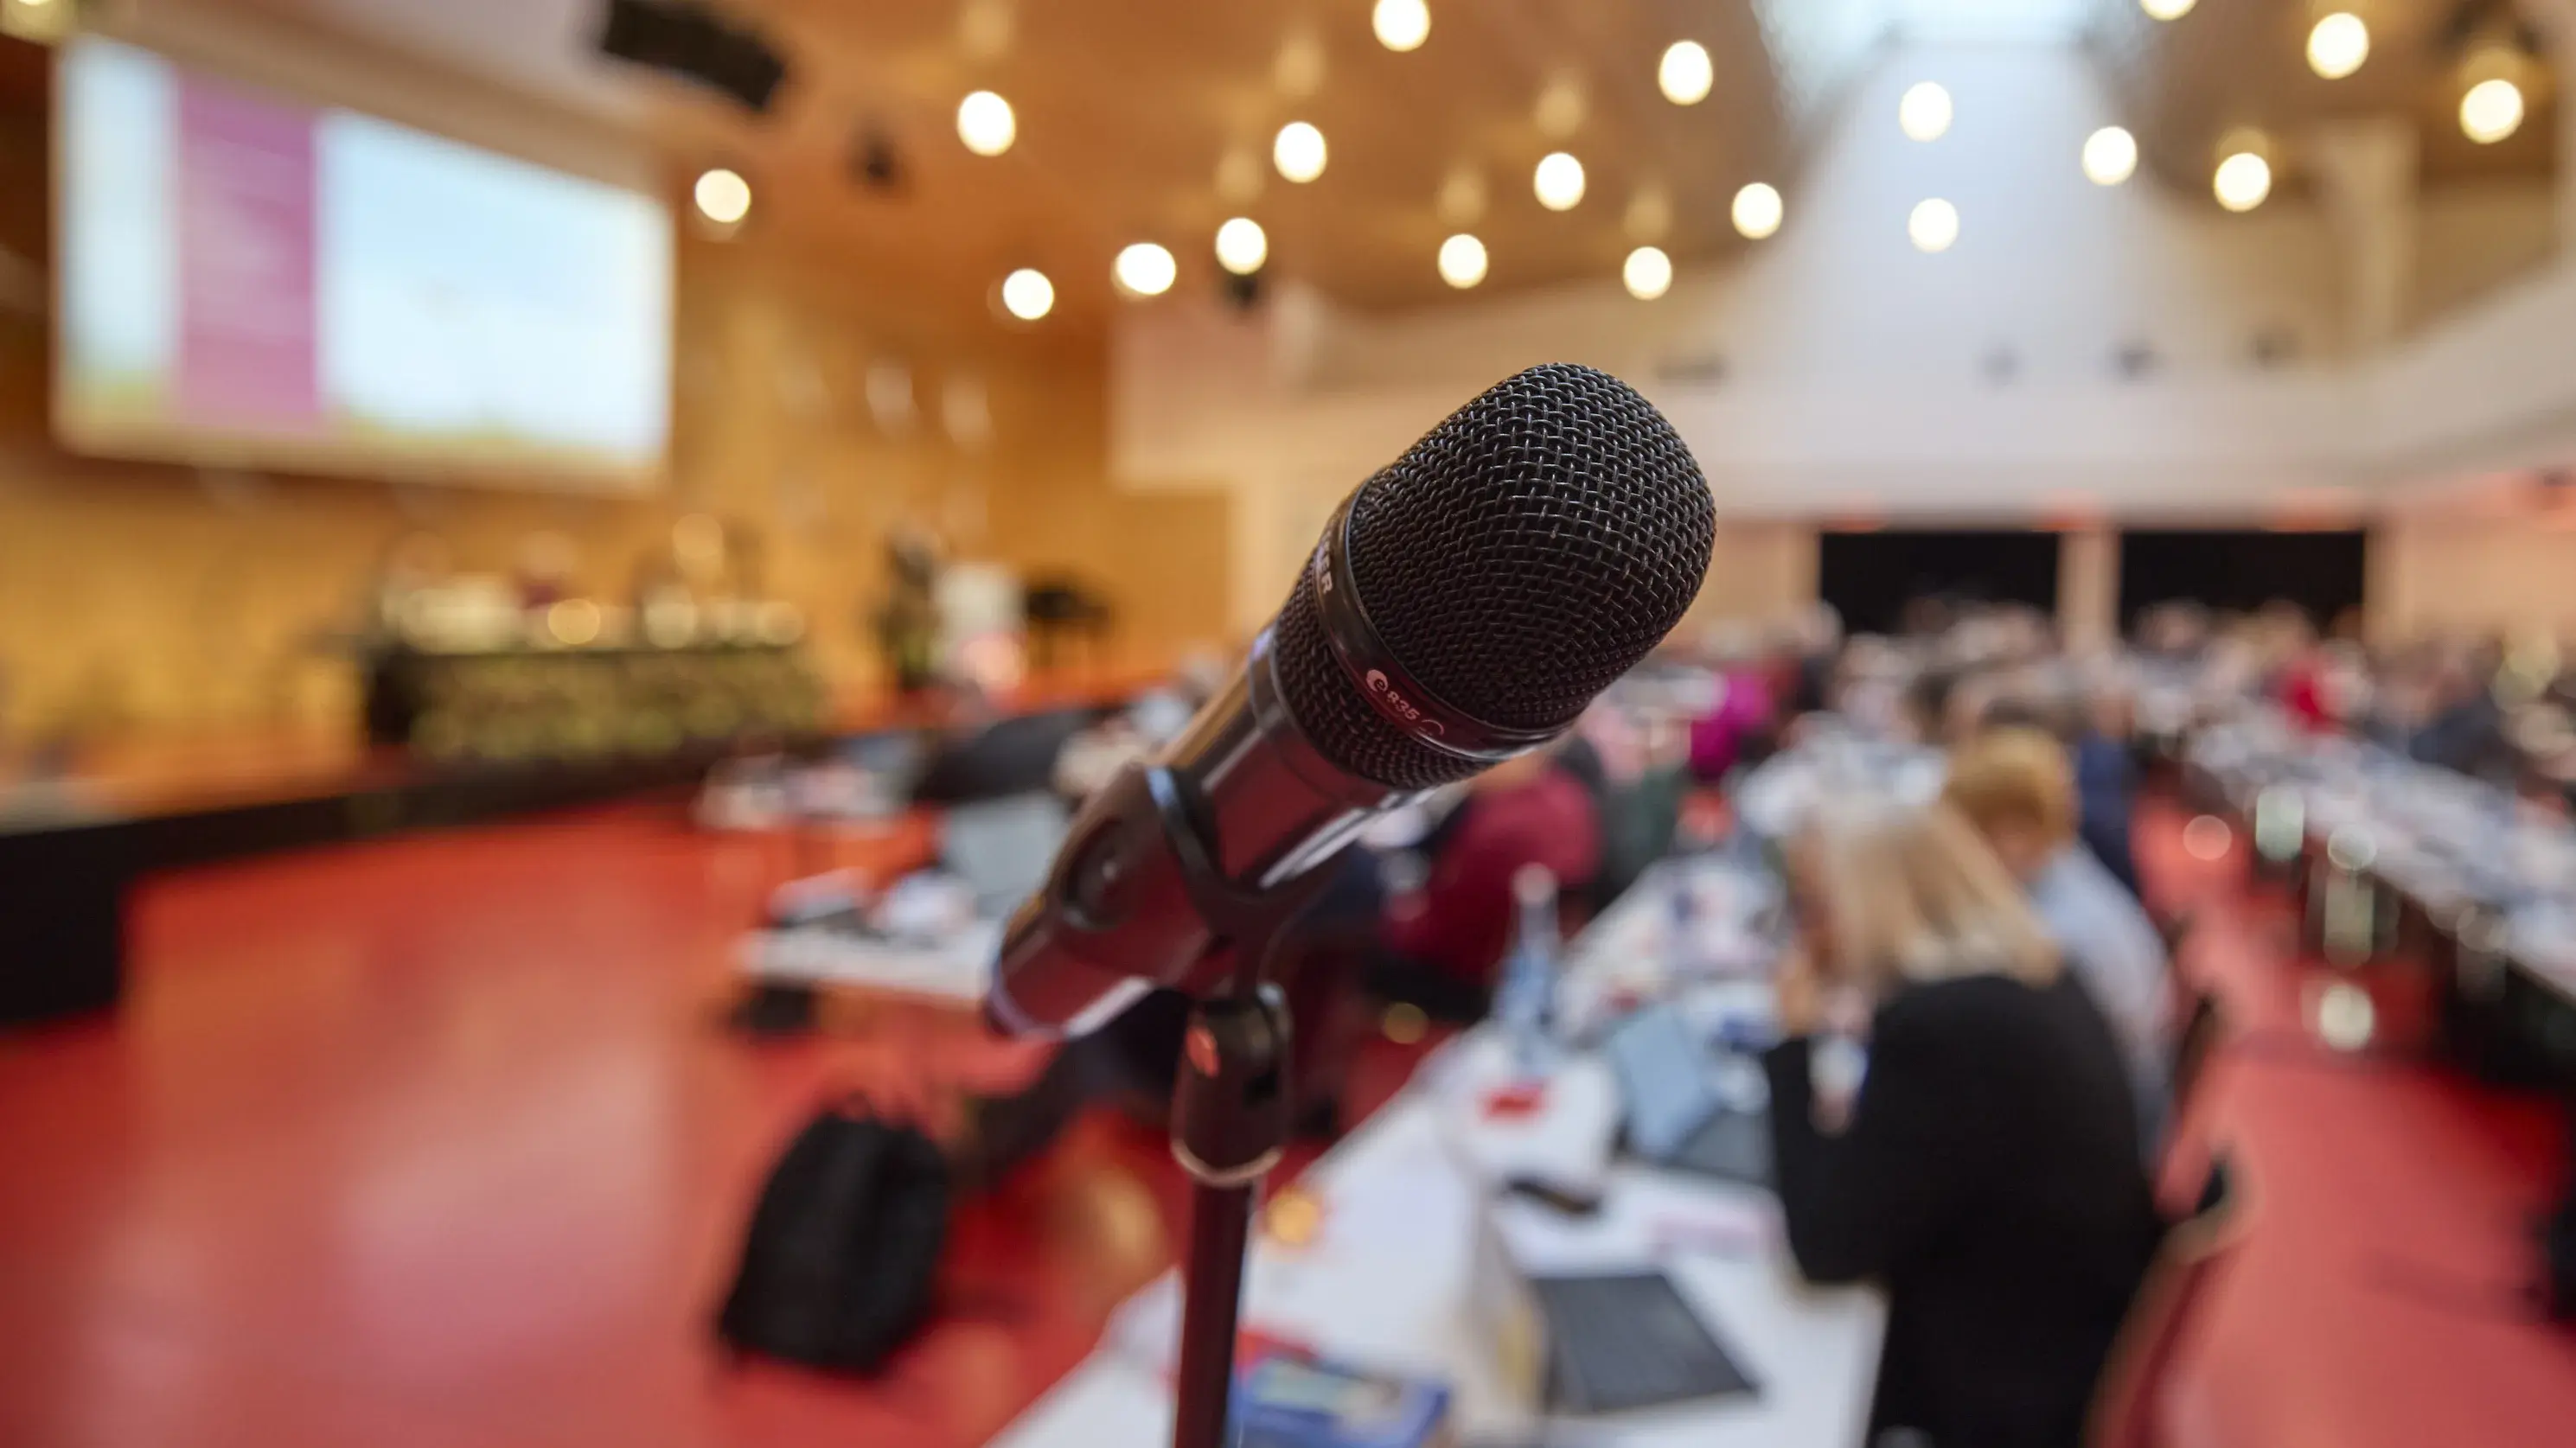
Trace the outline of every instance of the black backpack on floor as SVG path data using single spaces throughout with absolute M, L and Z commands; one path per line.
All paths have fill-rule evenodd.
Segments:
M 844 1373 L 871 1371 L 915 1332 L 926 1315 L 946 1233 L 950 1191 L 947 1165 L 938 1147 L 917 1130 L 880 1121 L 860 1110 L 836 1105 L 822 1110 L 795 1138 L 768 1177 L 753 1214 L 739 1268 L 716 1323 L 719 1338 L 736 1349 Z

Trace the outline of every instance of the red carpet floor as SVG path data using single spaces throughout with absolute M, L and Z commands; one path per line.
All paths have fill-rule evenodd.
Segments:
M 2228 1144 L 2252 1174 L 2258 1215 L 2182 1372 L 2174 1405 L 2180 1442 L 2210 1448 L 2529 1448 L 2576 1443 L 2576 1329 L 2544 1325 L 2527 1293 L 2539 1271 L 2531 1227 L 2564 1177 L 2565 1115 L 2550 1102 L 2496 1094 L 2398 1050 L 2342 1056 L 2318 1045 L 2305 1027 L 2305 1002 L 2327 968 L 2293 959 L 2295 925 L 2286 901 L 2245 889 L 2242 844 L 2218 861 L 2195 859 L 2181 847 L 2180 816 L 2153 810 L 2140 820 L 2139 843 L 2151 895 L 2193 906 L 2198 924 L 2183 953 L 2186 973 L 2219 989 L 2240 1026 L 2235 1042 L 2215 1061 L 2206 1110 L 2192 1127 Z M 2386 1000 L 2422 994 L 2399 972 L 2380 972 L 2373 985 Z
M 717 1027 L 732 939 L 790 863 L 784 848 L 703 838 L 638 809 L 194 871 L 153 887 L 134 920 L 136 979 L 120 1020 L 0 1037 L 0 1443 L 13 1448 L 345 1448 L 853 1444 L 882 1448 L 980 1443 L 1090 1349 L 1106 1311 L 1172 1259 L 1184 1196 L 1158 1136 L 1104 1113 L 1005 1194 L 961 1214 L 942 1321 L 879 1382 L 860 1386 L 778 1369 L 721 1370 L 703 1329 L 761 1170 L 864 1044 L 747 1045 Z M 921 1043 L 966 1022 L 919 1008 L 868 1028 Z M 1363 1061 L 1357 1092 L 1382 1100 L 1411 1062 L 1389 1047 Z
M 722 1370 L 702 1330 L 759 1171 L 815 1101 L 873 1047 L 843 1041 L 754 1048 L 717 1028 L 731 938 L 790 862 L 783 848 L 700 838 L 648 811 L 625 810 L 189 872 L 151 888 L 136 914 L 133 998 L 118 1020 L 0 1037 L 0 1443 L 13 1448 L 350 1448 L 828 1444 L 891 1448 L 978 1444 L 1087 1350 L 1108 1307 L 1170 1260 L 1182 1195 L 1158 1137 L 1104 1115 L 1006 1194 L 963 1213 L 941 1322 L 877 1384 L 845 1384 L 774 1369 Z M 2409 1065 L 2329 1057 L 2303 1041 L 2284 919 L 2235 885 L 2235 865 L 2183 856 L 2173 818 L 2150 817 L 2141 838 L 2159 894 L 2203 903 L 2192 968 L 2226 988 L 2254 1029 L 2217 1067 L 2211 1116 L 2256 1170 L 2264 1214 L 2185 1369 L 2182 1442 L 2219 1448 L 2509 1448 L 2576 1441 L 2576 1337 L 2532 1322 L 2518 1292 L 2531 1273 L 2524 1229 L 2558 1170 L 2558 1117 Z M 912 1010 L 867 1028 L 931 1044 L 963 1022 Z M 1410 1056 L 1385 1050 L 1363 1064 L 1362 1099 L 1390 1090 Z

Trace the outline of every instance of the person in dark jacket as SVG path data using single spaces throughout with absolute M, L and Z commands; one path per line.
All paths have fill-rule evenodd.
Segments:
M 1810 1280 L 1883 1282 L 1890 1312 L 1873 1419 L 1878 1428 L 1913 1428 L 1944 1448 L 2076 1448 L 2095 1382 L 2162 1230 L 2140 1157 L 2129 1077 L 2111 1032 L 1989 850 L 1949 807 L 1828 810 L 1794 854 L 1792 891 L 1806 939 L 1779 970 L 1781 1043 L 1767 1055 L 1777 1182 L 1791 1251 Z M 1864 1082 L 1847 1106 L 1817 1100 L 1810 1047 L 1830 988 L 1855 990 L 1875 1003 Z

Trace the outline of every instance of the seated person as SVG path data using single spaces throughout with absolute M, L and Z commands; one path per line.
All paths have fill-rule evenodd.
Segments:
M 2000 697 L 1983 712 L 1981 730 L 2033 730 L 2065 740 L 2074 771 L 2075 836 L 2133 899 L 2144 899 L 2132 846 L 2132 814 L 2136 786 L 2134 765 L 2123 742 L 2125 731 L 2116 738 L 2101 727 L 2093 709 L 2078 710 L 2071 702 L 2038 697 Z
M 2078 834 L 2086 846 L 2133 898 L 2144 899 L 2132 843 L 2132 817 L 2138 787 L 2137 766 L 2128 743 L 2134 732 L 2134 703 L 2122 688 L 2106 683 L 2095 686 L 2086 703 L 2083 720 L 2072 747 L 2078 805 Z
M 1543 749 L 1498 764 L 1470 781 L 1465 799 L 1439 829 L 1420 888 L 1391 898 L 1380 942 L 1386 954 L 1372 974 L 1372 987 L 1385 998 L 1412 1002 L 1439 1020 L 1473 1020 L 1486 1014 L 1494 971 L 1511 941 L 1516 912 L 1510 880 L 1524 865 L 1544 865 L 1567 891 L 1589 884 L 1599 866 L 1601 835 L 1595 802 L 1586 787 Z
M 1688 759 L 1691 776 L 1705 783 L 1716 783 L 1739 763 L 1752 763 L 1766 748 L 1775 724 L 1775 694 L 1759 663 L 1754 637 L 1741 626 L 1723 625 L 1713 631 L 1708 650 L 1719 694 L 1709 713 L 1691 722 Z
M 2151 1154 L 2159 1145 L 2169 1092 L 2171 969 L 2161 937 L 2137 900 L 2078 839 L 2076 789 L 2066 752 L 2054 738 L 2031 729 L 1991 730 L 1953 755 L 1944 797 L 1980 834 L 2023 889 L 2072 970 L 2113 1029 L 2130 1073 L 2137 1102 L 2141 1146 Z
M 2459 657 L 2445 657 L 2436 667 L 2430 680 L 2427 719 L 2407 740 L 2407 754 L 2417 761 L 2461 773 L 2497 780 L 2510 779 L 2517 761 L 2503 729 L 2503 714 L 2483 676 Z
M 1919 1430 L 1943 1448 L 2075 1448 L 2096 1380 L 2161 1232 L 2139 1151 L 2127 1077 L 2114 1037 L 1990 852 L 1951 809 L 1879 805 L 1827 809 L 1791 852 L 1791 894 L 1804 937 L 1782 962 L 1777 982 L 1781 1042 L 1767 1054 L 1776 1178 L 1789 1245 L 1803 1274 L 1822 1283 L 1878 1278 L 1890 1299 L 1873 1426 Z M 1810 1052 L 1832 989 L 1855 991 L 1874 1004 L 1867 1072 L 1841 1132 L 1829 1133 L 1816 1123 Z

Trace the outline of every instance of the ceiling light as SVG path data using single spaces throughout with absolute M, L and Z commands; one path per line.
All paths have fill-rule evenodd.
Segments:
M 1710 93 L 1713 83 L 1713 65 L 1708 51 L 1695 40 L 1676 41 L 1664 51 L 1658 67 L 1658 84 L 1665 98 L 1675 105 L 1692 105 L 1702 100 Z
M 1267 235 L 1256 221 L 1246 217 L 1235 217 L 1222 224 L 1215 236 L 1215 254 L 1221 266 L 1234 275 L 1249 275 L 1261 269 L 1267 258 Z
M 1438 251 L 1437 266 L 1442 279 L 1454 288 L 1464 289 L 1474 287 L 1484 279 L 1488 266 L 1487 252 L 1482 242 L 1472 234 L 1460 233 L 1448 237 Z
M 959 35 L 961 47 L 970 58 L 985 60 L 997 59 L 1010 49 L 1015 27 L 1013 10 L 1007 0 L 968 0 L 959 15 Z
M 1534 106 L 1533 122 L 1542 135 L 1557 139 L 1570 137 L 1582 128 L 1588 113 L 1588 96 L 1583 78 L 1575 72 L 1559 72 L 1546 82 Z
M 751 190 L 746 180 L 734 170 L 719 167 L 707 170 L 698 177 L 693 188 L 693 198 L 698 211 L 708 220 L 727 227 L 745 219 L 751 204 Z
M 1953 114 L 1952 98 L 1946 89 L 1936 82 L 1924 81 L 1909 88 L 1901 98 L 1899 110 L 1900 127 L 1910 139 L 1926 142 L 1938 139 L 1949 129 Z
M 2100 128 L 2087 137 L 2081 152 L 2082 171 L 2089 180 L 2100 186 L 2117 186 L 2134 174 L 2138 159 L 2138 146 L 2132 134 L 2117 125 Z
M 2492 144 L 2511 136 L 2519 127 L 2525 115 L 2525 101 L 2521 89 L 2509 78 L 2492 78 L 2474 85 L 2464 95 L 2459 106 L 2459 120 L 2463 132 L 2473 143 Z
M 2320 77 L 2331 80 L 2347 77 L 2359 69 L 2368 57 L 2370 45 L 2369 29 L 2360 17 L 2349 12 L 2337 11 L 2321 17 L 2310 30 L 2306 45 L 2307 61 L 2312 71 Z
M 1012 108 L 1005 99 L 990 90 L 969 93 L 959 104 L 956 120 L 960 140 L 975 154 L 988 157 L 1001 155 L 1010 148 L 1016 138 L 1016 121 Z
M 1782 223 L 1784 206 L 1781 194 L 1768 183 L 1754 182 L 1741 187 L 1732 201 L 1731 218 L 1736 230 L 1747 239 L 1760 240 L 1773 235 Z
M 1654 246 L 1642 246 L 1633 250 L 1627 257 L 1622 270 L 1622 281 L 1630 295 L 1641 300 L 1653 300 L 1665 294 L 1673 278 L 1673 267 L 1666 253 Z
M 1259 196 L 1263 186 L 1263 177 L 1257 152 L 1249 146 L 1235 146 L 1228 149 L 1220 159 L 1215 176 L 1215 189 L 1220 199 L 1238 205 L 1250 202 Z
M 1002 284 L 1001 297 L 1005 309 L 1014 317 L 1024 321 L 1033 322 L 1043 318 L 1051 311 L 1054 301 L 1054 289 L 1051 282 L 1042 272 L 1028 267 L 1011 272 Z
M 1372 16 L 1374 35 L 1386 49 L 1399 53 L 1412 51 L 1424 43 L 1431 27 L 1431 17 L 1424 0 L 1377 0 Z
M 1315 126 L 1303 121 L 1293 121 L 1281 127 L 1274 141 L 1273 158 L 1275 167 L 1284 178 L 1295 183 L 1310 183 L 1322 174 L 1327 164 L 1327 149 L 1324 136 Z
M 1536 198 L 1548 210 L 1560 212 L 1569 210 L 1580 202 L 1585 192 L 1585 171 L 1579 160 L 1568 152 L 1553 152 L 1541 159 L 1534 172 L 1533 185 Z
M 2140 0 L 2141 7 L 2148 16 L 2159 21 L 2170 21 L 2178 19 L 2193 9 L 2197 0 Z
M 1463 166 L 1453 170 L 1445 179 L 1435 199 L 1435 211 L 1440 220 L 1452 226 L 1465 227 L 1481 219 L 1486 205 L 1486 191 L 1482 175 L 1472 168 Z
M 1292 98 L 1307 98 L 1319 92 L 1325 82 L 1326 54 L 1320 39 L 1309 31 L 1300 30 L 1285 39 L 1274 61 L 1273 80 L 1280 92 Z
M 1119 251 L 1114 264 L 1114 278 L 1119 286 L 1131 295 L 1142 297 L 1158 296 L 1168 290 L 1176 279 L 1177 269 L 1174 256 L 1161 245 L 1149 242 L 1138 242 Z
M 1918 250 L 1928 253 L 1937 253 L 1947 250 L 1957 239 L 1959 232 L 1959 217 L 1955 206 L 1945 199 L 1931 198 L 1918 203 L 1909 215 L 1907 226 L 1908 236 Z
M 1669 231 L 1672 223 L 1671 199 L 1661 186 L 1650 183 L 1640 186 L 1633 195 L 1623 217 L 1623 229 L 1630 241 L 1641 244 L 1651 244 L 1662 240 Z
M 2271 167 L 2262 156 L 2251 151 L 2239 151 L 2224 157 L 2213 174 L 2213 192 L 2220 204 L 2231 212 L 2246 212 L 2258 206 L 2267 198 L 2272 182 Z

